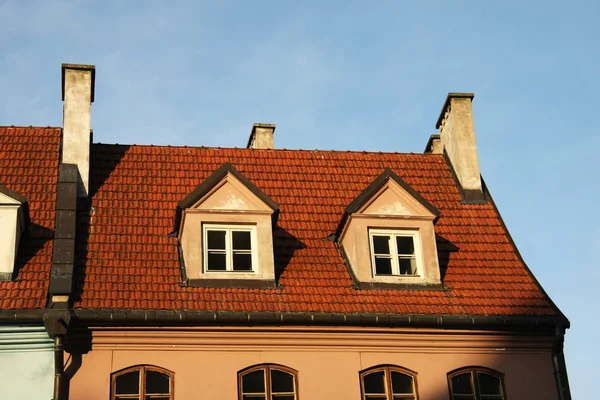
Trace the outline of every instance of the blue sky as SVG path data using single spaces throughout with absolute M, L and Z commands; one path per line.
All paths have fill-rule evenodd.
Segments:
M 523 256 L 546 290 L 572 322 L 566 341 L 567 364 L 574 399 L 593 398 L 600 392 L 598 372 L 600 321 L 592 314 L 600 303 L 597 289 L 600 278 L 600 218 L 597 211 L 600 188 L 595 154 L 600 148 L 598 113 L 600 86 L 600 3 L 593 1 L 557 2 L 553 1 L 322 1 L 96 1 L 0 1 L 0 125 L 62 126 L 62 105 L 60 95 L 60 66 L 62 62 L 96 64 L 96 98 L 91 115 L 94 138 L 97 142 L 244 147 L 253 122 L 276 123 L 275 147 L 286 148 L 422 152 L 448 91 L 475 92 L 474 113 L 482 174 Z

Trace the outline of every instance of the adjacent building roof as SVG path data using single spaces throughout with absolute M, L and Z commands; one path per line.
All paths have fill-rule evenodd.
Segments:
M 0 282 L 0 310 L 42 309 L 46 307 L 51 265 L 52 247 L 55 219 L 57 177 L 60 153 L 61 128 L 15 127 L 0 127 L 0 184 L 11 191 L 17 193 L 27 200 L 29 207 L 30 222 L 19 249 L 14 282 Z
M 464 204 L 451 169 L 442 155 L 323 151 L 234 149 L 93 144 L 91 148 L 91 211 L 88 219 L 82 221 L 79 250 L 75 309 L 193 310 L 205 311 L 264 312 L 366 313 L 416 315 L 536 316 L 559 316 L 560 312 L 548 298 L 522 261 L 493 204 Z M 178 204 L 225 163 L 229 163 L 270 199 L 279 205 L 279 216 L 274 233 L 275 260 L 278 289 L 244 289 L 187 287 L 182 280 L 177 238 L 173 233 Z M 444 290 L 360 290 L 355 288 L 342 255 L 332 238 L 348 206 L 387 168 L 440 212 L 435 227 Z M 3 160 L 3 165 L 13 169 L 1 173 L 0 183 L 29 197 L 33 221 L 51 230 L 58 141 L 58 130 L 28 130 L 11 137 L 8 143 L 11 150 L 21 149 L 19 169 Z M 50 251 L 47 243 L 24 267 L 20 274 L 42 299 L 48 275 Z M 40 146 L 39 132 L 45 133 L 50 146 Z M 28 153 L 35 155 L 26 169 L 24 160 Z M 8 154 L 4 144 L 0 149 L 0 155 Z

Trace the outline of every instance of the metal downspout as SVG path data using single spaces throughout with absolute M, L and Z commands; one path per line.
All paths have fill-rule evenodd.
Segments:
M 564 338 L 565 328 L 561 326 L 557 327 L 553 349 L 552 356 L 554 373 L 556 381 L 559 398 L 561 400 L 572 400 L 568 379 L 563 348 L 564 348 Z
M 63 383 L 64 366 L 63 335 L 57 335 L 54 339 L 54 365 L 55 369 L 54 384 L 54 391 L 53 400 L 63 400 L 62 396 L 63 388 L 62 381 Z

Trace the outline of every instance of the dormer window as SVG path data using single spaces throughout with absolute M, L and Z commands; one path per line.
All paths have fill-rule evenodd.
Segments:
M 440 212 L 392 171 L 387 168 L 379 177 L 352 201 L 346 209 L 336 235 L 338 243 L 348 263 L 357 286 L 362 289 L 386 289 L 401 288 L 405 285 L 427 287 L 440 286 L 440 273 L 437 252 L 434 225 Z
M 256 230 L 254 226 L 232 225 L 220 225 L 206 224 L 204 228 L 205 258 L 205 271 L 209 273 L 214 272 L 241 272 L 243 273 L 254 272 L 257 265 L 256 254 Z
M 278 205 L 227 162 L 210 176 L 183 200 L 178 204 L 176 228 L 180 242 L 184 280 L 189 286 L 222 287 L 276 288 L 273 247 L 273 229 L 278 213 Z
M 382 277 L 405 276 L 418 277 L 420 273 L 421 255 L 419 250 L 420 246 L 418 232 L 414 231 L 397 231 L 391 230 L 371 229 L 369 233 L 372 258 L 373 277 Z
M 20 241 L 29 221 L 29 212 L 27 199 L 21 195 L 1 185 L 0 186 L 0 281 L 9 281 L 13 279 L 15 267 Z

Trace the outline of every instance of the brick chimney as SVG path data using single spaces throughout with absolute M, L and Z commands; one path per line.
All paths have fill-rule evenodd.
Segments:
M 443 152 L 448 158 L 455 172 L 463 192 L 464 200 L 478 202 L 484 201 L 480 172 L 472 111 L 472 100 L 475 94 L 469 93 L 449 93 L 435 127 L 439 130 Z
M 253 127 L 248 141 L 247 148 L 258 149 L 274 149 L 274 133 L 276 126 L 275 124 L 254 123 Z
M 87 198 L 89 194 L 89 175 L 91 132 L 90 126 L 91 122 L 91 104 L 94 100 L 95 74 L 95 66 L 91 65 L 69 64 L 62 64 L 62 98 L 64 102 L 63 111 L 63 128 L 62 163 L 77 165 L 78 173 L 77 198 Z

